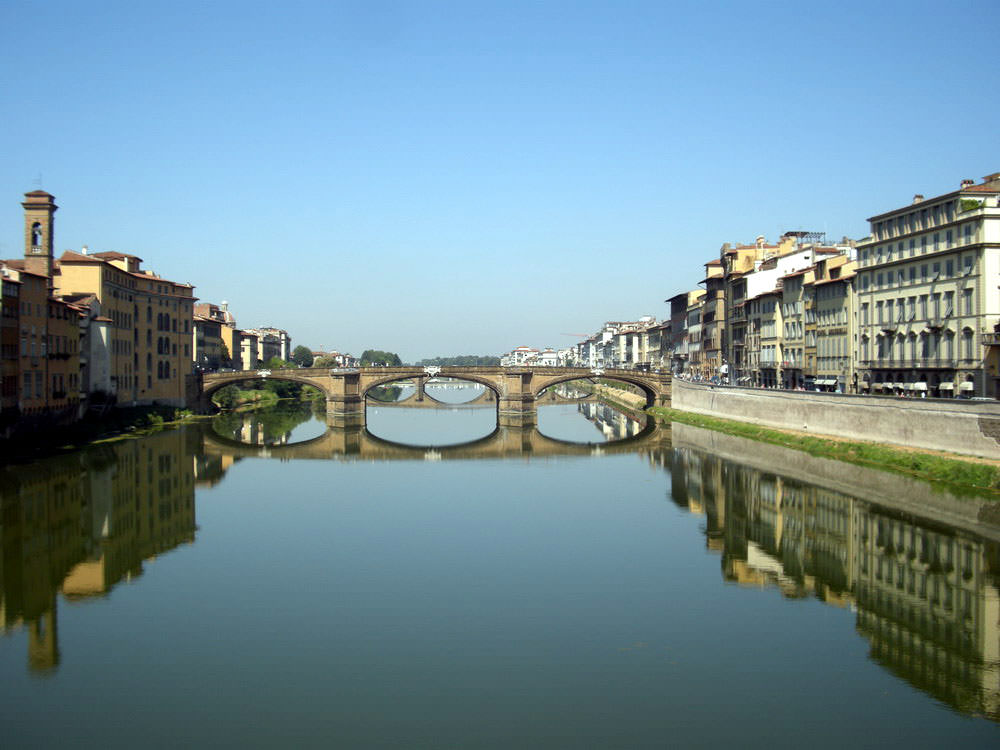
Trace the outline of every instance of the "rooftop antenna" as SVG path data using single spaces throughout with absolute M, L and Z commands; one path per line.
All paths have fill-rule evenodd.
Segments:
M 39 172 L 36 177 L 33 181 L 33 185 L 40 190 L 43 188 L 43 176 L 41 172 Z

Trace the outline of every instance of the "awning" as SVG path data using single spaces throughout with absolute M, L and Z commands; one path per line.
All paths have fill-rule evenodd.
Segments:
M 873 384 L 873 388 L 877 390 L 882 390 L 885 384 L 878 382 L 877 382 Z
M 939 389 L 944 390 L 954 390 L 954 382 L 945 382 L 938 385 Z
M 914 390 L 923 391 L 927 391 L 927 386 L 926 382 L 917 382 L 913 384 Z
M 911 383 L 905 383 L 904 385 L 903 383 L 903 388 L 908 391 L 913 390 L 913 384 Z
M 974 391 L 974 384 L 969 381 L 965 381 L 960 384 L 960 390 L 965 391 Z
M 868 390 L 872 387 L 870 383 L 866 381 L 862 381 L 860 385 L 861 388 L 864 389 Z

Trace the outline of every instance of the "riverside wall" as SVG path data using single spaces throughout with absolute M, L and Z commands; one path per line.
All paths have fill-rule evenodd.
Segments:
M 672 407 L 679 410 L 773 427 L 839 437 L 962 454 L 1000 460 L 1000 403 L 956 400 L 914 399 L 714 386 L 675 379 L 672 384 Z

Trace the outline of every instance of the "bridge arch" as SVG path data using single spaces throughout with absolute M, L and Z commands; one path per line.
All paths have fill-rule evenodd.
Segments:
M 331 393 L 324 379 L 312 375 L 306 376 L 299 374 L 294 370 L 261 371 L 241 371 L 232 373 L 214 374 L 203 378 L 202 387 L 202 397 L 206 400 L 210 400 L 213 394 L 225 387 L 247 382 L 264 382 L 268 380 L 280 380 L 308 385 L 320 391 L 325 397 L 329 397 Z
M 647 408 L 657 404 L 657 398 L 660 394 L 647 382 L 640 377 L 630 375 L 626 373 L 612 372 L 606 372 L 599 375 L 593 374 L 583 378 L 579 373 L 560 376 L 554 376 L 545 380 L 545 384 L 535 392 L 534 396 L 537 400 L 545 390 L 559 384 L 584 379 L 592 380 L 601 379 L 626 383 L 638 387 L 645 395 Z
M 474 383 L 485 386 L 489 390 L 493 392 L 498 400 L 501 395 L 498 387 L 495 381 L 487 377 L 480 376 L 473 374 L 452 374 L 450 373 L 446 375 L 442 374 L 441 377 L 446 377 L 450 379 Z M 394 374 L 373 381 L 367 384 L 362 394 L 362 399 L 367 399 L 369 391 L 376 387 L 387 385 L 403 380 L 417 379 L 417 376 L 406 374 Z M 444 405 L 452 405 L 437 400 L 430 397 L 433 400 Z M 427 397 L 426 390 L 425 397 Z

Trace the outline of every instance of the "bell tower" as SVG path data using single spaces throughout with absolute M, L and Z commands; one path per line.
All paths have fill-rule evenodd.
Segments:
M 53 196 L 41 190 L 25 193 L 25 200 L 22 204 L 25 218 L 25 269 L 31 272 L 44 275 L 50 279 L 50 287 L 54 263 L 53 246 L 54 212 L 58 209 Z

